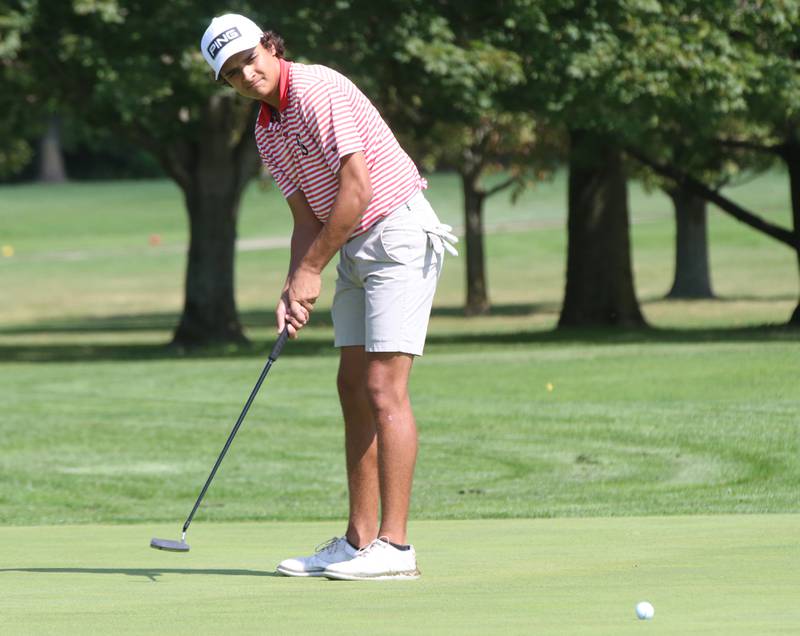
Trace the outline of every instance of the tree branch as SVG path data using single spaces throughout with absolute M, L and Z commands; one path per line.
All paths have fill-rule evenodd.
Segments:
M 657 173 L 672 180 L 676 183 L 715 205 L 741 222 L 795 249 L 800 251 L 800 244 L 792 231 L 768 222 L 736 204 L 732 201 L 711 189 L 699 181 L 672 166 L 661 164 L 647 156 L 637 149 L 630 147 L 625 147 L 625 151 L 631 156 Z
M 770 154 L 775 154 L 782 156 L 786 149 L 785 144 L 765 145 L 749 141 L 741 140 L 721 139 L 716 141 L 716 143 L 724 147 L 748 150 Z
M 487 198 L 510 187 L 517 181 L 517 177 L 509 177 L 508 179 L 485 191 L 484 194 Z
M 157 156 L 163 166 L 168 173 L 178 184 L 184 191 L 188 191 L 191 187 L 192 177 L 189 169 L 192 153 L 186 142 L 177 142 L 172 144 L 164 144 L 157 152 Z

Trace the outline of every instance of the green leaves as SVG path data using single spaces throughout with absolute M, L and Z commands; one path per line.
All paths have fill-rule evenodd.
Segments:
M 31 93 L 31 78 L 25 61 L 20 56 L 32 26 L 31 10 L 36 6 L 34 0 L 27 0 L 22 2 L 0 3 L 0 86 L 0 110 L 4 114 L 0 121 L 0 176 L 9 176 L 16 173 L 29 163 L 33 156 L 33 150 L 29 141 L 41 124 L 38 116 L 40 109 L 36 96 Z
M 73 0 L 73 6 L 74 10 L 77 15 L 84 15 L 95 14 L 101 18 L 104 22 L 122 24 L 125 20 L 125 15 L 128 13 L 126 9 L 121 8 L 116 0 Z
M 734 2 L 727 0 L 586 0 L 505 0 L 495 3 L 466 0 L 456 3 L 415 0 L 339 0 L 335 3 L 299 0 L 290 7 L 270 9 L 262 24 L 285 34 L 291 57 L 339 67 L 371 96 L 396 126 L 415 127 L 421 135 L 436 121 L 467 125 L 508 112 L 546 120 L 553 126 L 591 129 L 641 143 L 707 144 L 707 140 L 731 130 L 743 135 L 762 135 L 764 131 L 797 131 L 800 107 L 800 1 Z M 197 124 L 200 104 L 225 88 L 213 82 L 196 44 L 209 19 L 221 10 L 214 1 L 84 0 L 57 3 L 28 0 L 0 4 L 0 61 L 6 102 L 20 94 L 42 104 L 57 93 L 60 103 L 105 124 L 137 123 L 165 139 L 190 134 Z M 260 9 L 241 2 L 234 9 L 259 19 Z M 44 75 L 53 79 L 46 89 L 33 80 Z

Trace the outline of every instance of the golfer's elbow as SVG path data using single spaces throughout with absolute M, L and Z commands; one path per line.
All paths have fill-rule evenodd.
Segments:
M 363 182 L 358 182 L 357 191 L 355 195 L 357 199 L 359 209 L 363 211 L 366 210 L 372 198 L 373 194 L 371 183 L 368 178 Z
M 346 180 L 346 185 L 348 197 L 355 205 L 361 214 L 367 208 L 373 196 L 372 187 L 368 172 L 364 172 L 356 173 Z

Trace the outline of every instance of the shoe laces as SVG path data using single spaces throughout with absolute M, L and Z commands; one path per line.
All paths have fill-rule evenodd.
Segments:
M 355 557 L 365 556 L 372 551 L 389 547 L 390 543 L 387 537 L 378 537 L 366 546 L 360 549 L 356 553 Z
M 337 545 L 342 538 L 340 537 L 334 537 L 329 540 L 319 545 L 315 549 L 315 553 L 318 553 L 326 551 L 330 551 L 334 550 Z

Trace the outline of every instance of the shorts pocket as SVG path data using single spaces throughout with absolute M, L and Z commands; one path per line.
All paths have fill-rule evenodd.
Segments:
M 379 241 L 387 260 L 395 263 L 407 265 L 420 258 L 424 257 L 428 238 L 422 227 L 413 221 L 405 220 L 405 223 L 388 223 L 381 228 Z

